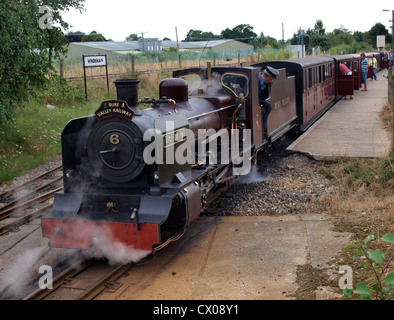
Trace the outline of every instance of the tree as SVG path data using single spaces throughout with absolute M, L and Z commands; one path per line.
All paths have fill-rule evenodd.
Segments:
M 224 39 L 231 39 L 238 40 L 242 42 L 248 43 L 257 38 L 257 34 L 253 32 L 253 27 L 248 24 L 241 24 L 231 29 L 227 28 L 221 32 L 221 38 Z
M 310 52 L 312 49 L 310 48 L 315 48 L 320 47 L 322 51 L 327 51 L 330 47 L 329 39 L 327 35 L 326 36 L 325 28 L 323 24 L 322 20 L 316 20 L 313 30 L 309 30 L 309 36 L 310 34 L 309 43 L 309 48 Z
M 139 38 L 137 34 L 131 34 L 124 40 L 129 41 L 137 41 Z
M 263 32 L 261 32 L 259 37 L 256 38 L 249 42 L 249 44 L 250 44 L 257 48 L 261 48 L 268 47 L 276 49 L 280 49 L 284 46 L 278 42 L 275 38 L 269 36 L 265 36 Z
M 198 41 L 211 40 L 218 39 L 221 37 L 216 35 L 215 35 L 211 32 L 204 32 L 200 30 L 196 30 L 192 29 L 187 33 L 187 35 L 184 41 L 189 42 L 194 41 Z
M 88 35 L 83 36 L 82 40 L 80 41 L 85 42 L 90 42 L 103 41 L 107 41 L 103 35 L 96 32 L 97 31 L 93 31 Z
M 318 19 L 320 20 L 316 20 L 314 27 L 314 32 L 312 33 L 317 34 L 322 36 L 326 34 L 324 25 L 323 24 L 322 20 Z
M 309 40 L 309 47 L 312 48 L 316 48 L 320 47 L 322 51 L 328 51 L 328 50 L 330 47 L 329 39 L 328 36 L 319 34 L 320 33 L 316 33 L 311 36 Z
M 377 41 L 377 36 L 380 35 L 385 35 L 386 37 L 386 43 L 390 43 L 391 39 L 390 35 L 388 31 L 385 26 L 381 23 L 377 23 L 367 32 L 366 33 L 366 41 L 371 45 L 374 47 L 376 47 Z
M 26 0 L 22 1 L 16 0 L 2 0 L 0 4 L 0 37 L 1 41 L 0 52 L 0 122 L 10 121 L 14 117 L 13 104 L 25 101 L 34 93 L 37 88 L 41 88 L 48 80 L 46 76 L 53 70 L 53 60 L 66 53 L 65 45 L 67 41 L 62 31 L 68 29 L 69 25 L 62 19 L 61 12 L 67 11 L 72 7 L 82 12 L 84 0 Z
M 328 34 L 330 47 L 334 47 L 343 44 L 351 45 L 355 40 L 354 35 L 353 37 L 352 32 L 347 29 L 342 25 L 340 26 L 342 27 L 333 30 L 333 32 Z

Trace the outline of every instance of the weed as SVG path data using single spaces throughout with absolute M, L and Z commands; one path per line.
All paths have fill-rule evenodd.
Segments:
M 364 267 L 369 266 L 370 270 L 370 277 L 366 280 L 369 284 L 362 282 L 358 283 L 356 290 L 352 290 L 348 288 L 344 289 L 344 296 L 348 298 L 352 298 L 354 294 L 358 295 L 360 300 L 392 300 L 394 296 L 392 292 L 394 288 L 394 270 L 391 264 L 394 259 L 394 255 L 392 255 L 385 261 L 386 252 L 379 250 L 370 250 L 366 247 L 371 241 L 375 239 L 375 235 L 370 235 L 365 238 L 363 245 L 360 240 L 355 243 L 348 246 L 343 250 L 356 249 L 356 251 L 353 256 L 354 260 L 360 257 L 367 261 L 361 263 L 359 267 Z M 382 241 L 387 243 L 394 244 L 394 234 L 387 234 L 381 238 Z

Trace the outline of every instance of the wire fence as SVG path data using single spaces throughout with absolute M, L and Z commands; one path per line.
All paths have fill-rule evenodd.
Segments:
M 133 73 L 148 74 L 160 71 L 171 71 L 179 69 L 198 67 L 205 67 L 208 61 L 212 63 L 212 66 L 233 66 L 242 64 L 247 65 L 259 62 L 273 60 L 289 58 L 291 54 L 287 51 L 270 49 L 271 50 L 233 50 L 215 51 L 211 50 L 193 51 L 182 51 L 146 52 L 142 54 L 129 53 L 124 55 L 116 54 L 112 54 L 107 55 L 109 76 L 113 78 L 123 74 Z M 71 81 L 83 80 L 83 65 L 82 56 L 80 58 L 68 59 L 57 64 L 55 68 L 59 70 L 60 75 Z M 105 77 L 105 68 L 90 68 L 87 72 L 87 76 L 93 78 L 98 78 Z

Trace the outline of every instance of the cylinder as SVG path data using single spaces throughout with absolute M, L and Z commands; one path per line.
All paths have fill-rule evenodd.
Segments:
M 131 107 L 137 107 L 138 105 L 138 85 L 140 81 L 141 80 L 135 79 L 122 79 L 120 80 L 116 80 L 114 83 L 116 87 L 117 91 L 117 99 L 126 101 L 130 108 Z

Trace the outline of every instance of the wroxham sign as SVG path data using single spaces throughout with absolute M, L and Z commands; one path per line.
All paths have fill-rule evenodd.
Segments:
M 107 61 L 106 55 L 97 55 L 93 56 L 83 56 L 84 60 L 84 66 L 85 68 L 98 67 L 103 67 L 107 66 Z
M 87 87 L 86 72 L 86 68 L 105 67 L 106 69 L 107 88 L 109 93 L 109 84 L 108 73 L 107 60 L 107 56 L 105 55 L 83 55 L 84 78 L 85 88 L 85 96 L 87 101 Z

